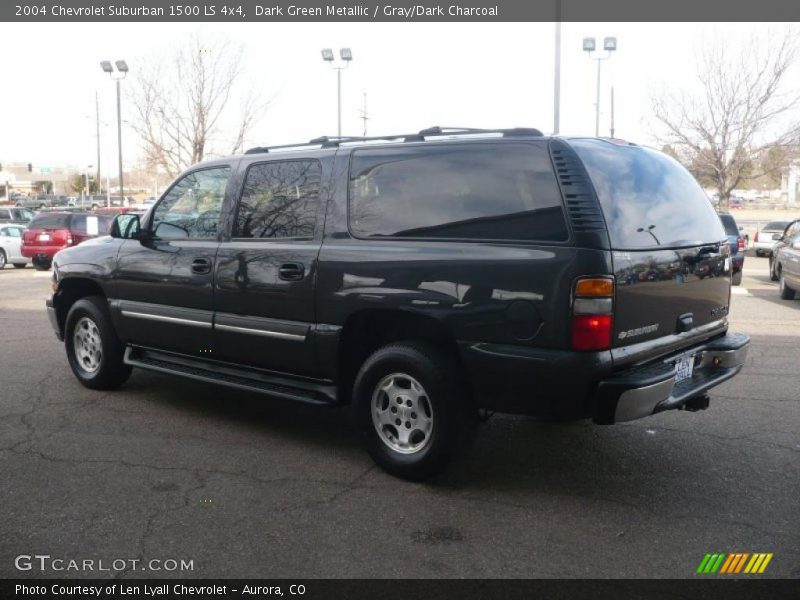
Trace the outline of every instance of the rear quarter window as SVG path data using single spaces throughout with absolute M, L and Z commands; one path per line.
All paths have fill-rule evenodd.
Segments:
M 723 225 L 725 232 L 728 236 L 738 236 L 739 232 L 738 227 L 734 219 L 731 215 L 720 215 L 720 219 Z
M 535 241 L 566 241 L 568 237 L 560 193 L 545 145 L 532 143 L 505 143 L 440 144 L 410 147 L 373 148 L 354 151 L 351 158 L 349 193 L 349 220 L 351 232 L 358 237 L 389 237 L 435 239 Z
M 569 140 L 586 168 L 599 199 L 608 228 L 612 247 L 616 249 L 631 249 L 661 247 L 681 247 L 723 241 L 726 237 L 718 217 L 702 189 L 689 172 L 679 163 L 663 153 L 642 146 L 621 145 L 594 139 Z

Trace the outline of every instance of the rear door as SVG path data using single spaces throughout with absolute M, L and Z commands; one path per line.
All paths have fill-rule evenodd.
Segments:
M 327 179 L 332 159 L 322 157 L 256 162 L 247 165 L 243 174 L 244 183 L 235 210 L 230 239 L 220 245 L 217 260 L 215 286 L 215 358 L 276 371 L 312 376 L 317 373 L 316 353 L 310 333 L 314 322 L 314 289 L 322 231 L 322 182 Z
M 599 199 L 609 231 L 616 282 L 613 346 L 619 347 L 685 333 L 676 341 L 725 328 L 730 292 L 731 262 L 727 246 L 727 237 L 720 221 L 703 191 L 691 175 L 675 160 L 655 150 L 633 145 L 617 144 L 602 140 L 571 140 L 587 169 Z

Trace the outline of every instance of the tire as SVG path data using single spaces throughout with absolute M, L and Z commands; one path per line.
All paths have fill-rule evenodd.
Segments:
M 786 284 L 785 278 L 781 270 L 779 273 L 779 285 L 780 297 L 785 300 L 794 300 L 796 293 L 796 291 Z
M 758 257 L 762 257 L 763 255 L 763 254 L 762 250 L 756 249 L 755 252 L 755 256 Z
M 431 344 L 419 342 L 397 342 L 380 348 L 367 358 L 357 375 L 353 388 L 353 415 L 357 430 L 373 460 L 388 473 L 409 480 L 423 480 L 442 472 L 463 444 L 470 440 L 477 424 L 477 412 L 463 387 L 456 362 L 452 357 Z
M 14 263 L 13 266 L 18 269 L 22 269 L 26 268 L 27 264 L 28 263 Z
M 52 260 L 42 259 L 34 259 L 33 264 L 34 268 L 38 271 L 46 271 L 50 269 L 52 264 Z
M 732 285 L 737 286 L 741 285 L 743 274 L 742 270 L 735 272 L 732 277 Z
M 776 281 L 778 280 L 778 276 L 776 272 L 776 264 L 773 258 L 770 258 L 770 269 L 769 267 L 770 275 L 770 280 L 772 281 Z
M 98 296 L 90 296 L 76 301 L 70 309 L 66 321 L 64 343 L 69 364 L 77 379 L 87 388 L 99 390 L 116 389 L 128 379 L 131 373 L 131 367 L 123 362 L 124 346 L 117 336 L 112 323 L 106 300 Z
M 2 249 L 0 249 L 0 269 L 2 269 L 6 266 L 7 262 L 7 257 L 5 251 Z

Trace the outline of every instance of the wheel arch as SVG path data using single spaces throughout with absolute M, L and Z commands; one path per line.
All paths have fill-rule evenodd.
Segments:
M 57 290 L 53 297 L 53 301 L 60 330 L 64 331 L 69 310 L 76 301 L 89 296 L 99 296 L 107 300 L 107 295 L 100 284 L 91 279 L 80 277 L 67 277 L 60 282 Z
M 403 341 L 425 341 L 433 344 L 452 355 L 455 360 L 460 363 L 457 340 L 445 323 L 434 317 L 413 312 L 395 309 L 363 309 L 350 315 L 342 327 L 338 342 L 337 355 L 337 379 L 341 403 L 349 402 L 350 392 L 355 377 L 361 365 L 372 352 L 389 343 Z

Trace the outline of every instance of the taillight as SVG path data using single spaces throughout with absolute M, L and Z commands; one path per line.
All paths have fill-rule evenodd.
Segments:
M 759 232 L 757 231 L 754 237 L 754 241 L 757 242 L 759 241 Z
M 614 279 L 604 277 L 602 278 L 581 278 L 575 284 L 572 310 L 571 331 L 571 344 L 573 349 L 580 350 L 605 350 L 610 348 L 613 328 L 613 309 Z
M 745 241 L 743 237 L 739 237 L 738 240 L 738 250 L 745 250 Z

